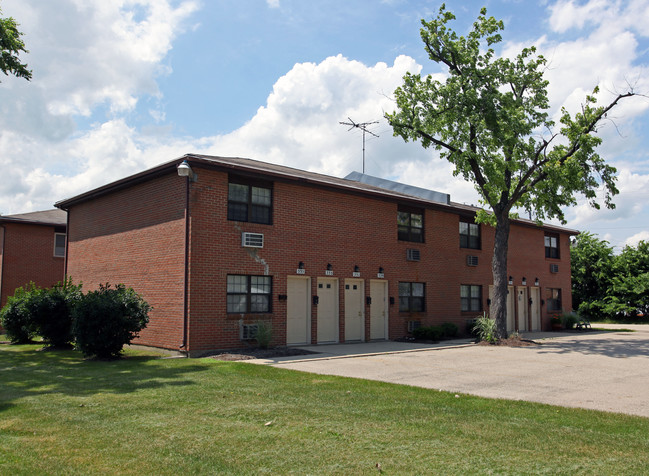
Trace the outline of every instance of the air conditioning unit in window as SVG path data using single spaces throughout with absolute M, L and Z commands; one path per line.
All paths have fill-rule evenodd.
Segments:
M 550 272 L 553 273 L 558 273 L 559 271 L 559 265 L 557 264 L 550 264 Z
M 478 256 L 468 255 L 467 254 L 466 259 L 467 266 L 471 266 L 473 267 L 478 266 Z
M 242 235 L 242 246 L 245 247 L 259 248 L 263 248 L 264 242 L 264 235 L 259 233 L 244 232 Z
M 406 256 L 408 261 L 420 261 L 420 250 L 416 249 L 407 249 L 407 256 Z
M 257 334 L 258 328 L 258 324 L 245 324 L 241 323 L 240 326 L 240 340 L 250 340 L 255 339 Z

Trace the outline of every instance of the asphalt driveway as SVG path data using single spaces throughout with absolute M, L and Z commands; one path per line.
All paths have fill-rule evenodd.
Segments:
M 475 345 L 466 340 L 429 345 L 389 342 L 379 342 L 303 347 L 320 353 L 303 356 L 253 360 L 248 362 L 316 373 L 361 378 L 495 398 L 531 401 L 556 405 L 625 413 L 649 417 L 649 326 L 612 326 L 598 325 L 598 327 L 627 328 L 636 332 L 609 332 L 587 331 L 579 333 L 538 333 L 525 335 L 541 345 L 517 348 Z

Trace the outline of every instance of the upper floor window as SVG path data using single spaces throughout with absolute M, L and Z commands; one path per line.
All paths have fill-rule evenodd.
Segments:
M 546 295 L 547 311 L 562 311 L 561 289 L 557 288 L 546 288 Z
M 266 313 L 271 311 L 271 298 L 272 278 L 269 276 L 227 275 L 227 313 Z
M 64 257 L 66 248 L 66 233 L 54 233 L 54 257 Z
M 556 235 L 545 235 L 544 240 L 545 238 L 545 254 L 546 258 L 560 258 L 559 251 L 559 237 Z
M 423 227 L 423 210 L 415 209 L 411 209 L 404 207 L 399 207 L 397 220 L 398 222 L 398 239 L 403 241 L 420 242 L 424 242 Z
M 463 248 L 477 249 L 481 249 L 480 229 L 479 225 L 467 220 L 460 218 L 459 226 L 460 242 L 460 247 Z
M 270 184 L 262 182 L 253 182 L 242 179 L 231 179 L 228 185 L 228 220 L 257 223 L 266 224 L 271 224 L 272 196 L 272 189 Z
M 476 285 L 461 285 L 461 311 L 482 311 L 482 286 Z
M 399 312 L 423 312 L 425 309 L 424 300 L 425 302 L 425 287 L 424 283 L 408 282 L 399 282 Z

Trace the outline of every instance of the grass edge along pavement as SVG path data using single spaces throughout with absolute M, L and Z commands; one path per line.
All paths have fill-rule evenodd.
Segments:
M 41 351 L 39 345 L 13 346 L 0 344 L 0 474 L 212 474 L 216 473 L 239 474 L 378 474 L 462 473 L 645 474 L 649 472 L 649 418 L 484 398 L 366 380 L 317 375 L 238 362 L 224 362 L 213 359 L 161 359 L 151 353 L 128 350 L 121 361 L 87 361 L 77 351 Z

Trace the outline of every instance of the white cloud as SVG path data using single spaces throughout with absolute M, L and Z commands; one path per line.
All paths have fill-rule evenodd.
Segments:
M 269 8 L 279 8 L 280 6 L 280 0 L 266 0 L 267 4 Z
M 631 236 L 625 241 L 624 245 L 627 246 L 637 247 L 640 241 L 644 241 L 649 242 L 649 230 L 645 230 Z

